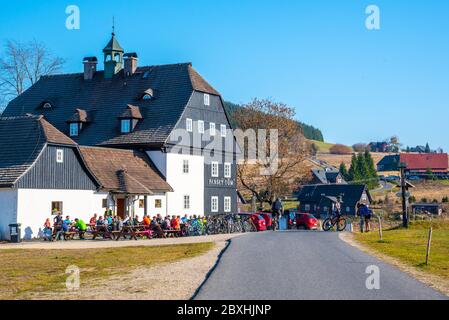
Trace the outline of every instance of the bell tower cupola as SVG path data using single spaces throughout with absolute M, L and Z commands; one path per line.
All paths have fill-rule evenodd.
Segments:
M 122 70 L 123 64 L 123 59 L 124 51 L 118 42 L 115 36 L 115 28 L 113 24 L 112 38 L 103 50 L 104 56 L 104 79 L 111 79 L 116 74 Z

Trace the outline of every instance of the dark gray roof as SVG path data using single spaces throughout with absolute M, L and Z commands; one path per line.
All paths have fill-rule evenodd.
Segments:
M 400 169 L 398 168 L 400 161 L 400 156 L 398 155 L 387 155 L 380 160 L 377 165 L 378 171 L 397 171 Z
M 75 142 L 63 134 L 56 129 L 41 116 L 25 116 L 21 117 L 0 117 L 0 186 L 9 187 L 13 185 L 33 164 L 40 154 L 46 143 L 61 145 L 75 146 Z
M 297 199 L 301 202 L 310 202 L 319 203 L 323 197 L 337 197 L 342 196 L 342 200 L 344 204 L 349 206 L 356 205 L 361 198 L 364 191 L 366 190 L 369 199 L 371 200 L 371 197 L 365 185 L 334 184 L 325 184 L 321 185 L 308 185 L 303 187 L 300 192 Z
M 336 183 L 337 179 L 340 174 L 339 170 L 333 171 L 326 170 L 320 169 L 315 169 L 312 169 L 312 173 L 320 183 L 325 184 L 332 183 Z
M 41 78 L 37 83 L 10 103 L 4 112 L 3 116 L 19 116 L 27 113 L 38 114 L 43 114 L 48 121 L 61 131 L 68 135 L 69 129 L 67 122 L 74 114 L 77 108 L 85 110 L 89 116 L 89 123 L 84 126 L 79 136 L 73 138 L 79 145 L 145 145 L 158 147 L 163 145 L 181 117 L 194 90 L 212 94 L 219 95 L 193 68 L 190 63 L 182 63 L 138 68 L 135 74 L 130 77 L 124 77 L 123 70 L 112 79 L 104 79 L 102 71 L 96 72 L 92 80 L 87 81 L 83 80 L 83 73 L 46 76 Z M 133 132 L 126 134 L 120 134 L 119 117 L 128 104 L 139 107 L 143 120 L 139 121 Z M 150 100 L 141 99 L 143 92 L 151 88 L 155 96 Z M 53 107 L 49 109 L 42 109 L 42 101 L 51 101 Z

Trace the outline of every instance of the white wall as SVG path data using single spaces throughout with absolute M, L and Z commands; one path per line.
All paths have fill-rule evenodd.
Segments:
M 159 214 L 163 216 L 167 215 L 166 199 L 166 195 L 164 194 L 153 194 L 155 195 L 147 196 L 147 211 L 150 217 L 157 216 L 155 215 Z M 140 208 L 139 204 L 139 200 L 144 200 L 144 196 L 140 196 L 134 203 L 134 206 L 135 214 L 139 216 L 140 219 L 142 219 L 144 215 L 145 211 L 144 207 Z M 155 200 L 157 199 L 161 200 L 161 204 L 162 204 L 161 208 L 156 208 L 155 205 Z
M 18 189 L 17 222 L 22 224 L 22 238 L 27 239 L 39 237 L 41 231 L 44 223 L 47 218 L 51 218 L 51 222 L 55 216 L 51 216 L 51 201 L 63 201 L 63 217 L 69 215 L 72 220 L 76 218 L 82 219 L 87 223 L 94 213 L 102 215 L 104 211 L 102 207 L 102 200 L 107 197 L 107 193 L 100 193 L 90 190 L 63 190 L 29 189 Z
M 13 189 L 0 189 L 0 240 L 10 240 L 9 233 L 9 225 L 17 222 L 16 218 L 17 200 L 17 190 Z
M 167 214 L 172 215 L 182 215 L 186 214 L 191 215 L 204 215 L 204 157 L 193 155 L 186 155 L 171 153 L 164 153 L 157 151 L 151 151 L 147 153 L 161 173 L 165 175 L 167 181 L 175 192 L 167 193 Z M 183 159 L 189 160 L 189 174 L 183 174 Z M 184 195 L 190 195 L 190 209 L 184 209 Z

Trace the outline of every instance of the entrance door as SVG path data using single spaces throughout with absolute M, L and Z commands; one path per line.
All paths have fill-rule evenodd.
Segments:
M 117 199 L 117 215 L 123 219 L 125 218 L 125 199 Z

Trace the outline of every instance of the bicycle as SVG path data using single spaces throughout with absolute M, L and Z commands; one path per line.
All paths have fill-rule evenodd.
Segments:
M 332 216 L 324 220 L 323 225 L 323 230 L 327 232 L 328 231 L 329 231 L 334 227 L 336 226 L 338 231 L 340 232 L 345 230 L 347 225 L 347 219 L 338 215 L 332 215 Z

